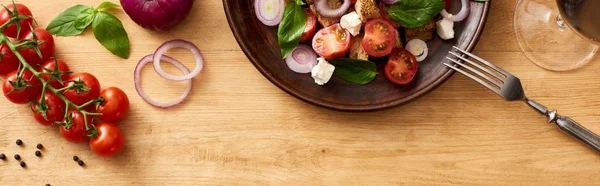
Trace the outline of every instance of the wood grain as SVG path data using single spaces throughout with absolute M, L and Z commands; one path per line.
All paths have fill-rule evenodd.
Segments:
M 114 11 L 123 21 L 131 38 L 132 54 L 130 59 L 122 60 L 112 55 L 98 44 L 88 30 L 83 37 L 57 37 L 58 57 L 68 62 L 75 71 L 86 71 L 97 75 L 103 86 L 118 86 L 128 93 L 132 104 L 130 117 L 119 124 L 126 136 L 126 149 L 117 158 L 105 159 L 93 155 L 86 144 L 72 144 L 62 139 L 56 128 L 42 126 L 36 123 L 26 105 L 15 105 L 0 98 L 0 152 L 10 157 L 19 152 L 29 166 L 22 170 L 15 159 L 0 162 L 0 185 L 180 185 L 596 185 L 600 179 L 600 155 L 562 133 L 554 126 L 545 123 L 545 119 L 522 103 L 509 103 L 472 81 L 457 74 L 437 89 L 416 101 L 398 108 L 366 113 L 348 113 L 329 110 L 308 104 L 285 93 L 266 80 L 252 65 L 237 45 L 227 25 L 221 1 L 196 1 L 191 16 L 173 31 L 165 33 L 146 31 L 136 25 L 120 10 Z M 595 132 L 600 132 L 600 95 L 600 60 L 596 59 L 581 70 L 557 73 L 543 70 L 530 63 L 519 51 L 512 33 L 512 18 L 516 0 L 493 1 L 486 27 L 475 53 L 521 77 L 528 96 L 576 120 Z M 178 38 L 191 40 L 202 50 L 206 61 L 205 71 L 194 80 L 194 89 L 188 100 L 180 106 L 166 110 L 151 107 L 138 96 L 133 87 L 132 72 L 138 59 L 154 50 L 162 42 Z M 97 5 L 101 0 L 23 0 L 32 10 L 39 24 L 44 26 L 61 11 L 77 3 Z M 143 85 L 149 94 L 163 100 L 178 96 L 184 86 L 165 81 L 145 67 Z M 34 157 L 36 143 L 43 143 L 46 149 L 42 158 Z M 88 165 L 82 168 L 70 159 L 77 154 Z M 25 142 L 25 147 L 17 147 L 14 142 L 18 138 Z M 180 57 L 193 69 L 190 56 Z

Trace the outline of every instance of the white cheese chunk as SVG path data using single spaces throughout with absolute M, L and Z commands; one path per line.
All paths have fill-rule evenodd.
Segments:
M 316 60 L 318 60 L 318 65 L 314 66 L 311 72 L 311 75 L 315 81 L 315 83 L 319 85 L 323 85 L 327 83 L 329 81 L 332 76 L 335 69 L 335 66 L 329 64 L 326 60 L 321 57 L 320 57 Z
M 446 19 L 442 19 L 436 23 L 437 28 L 437 32 L 440 37 L 445 40 L 453 39 L 455 33 L 453 29 L 454 25 L 454 22 L 450 20 Z
M 354 11 L 352 12 L 347 14 L 341 17 L 340 22 L 340 26 L 345 29 L 349 31 L 353 36 L 360 34 L 362 23 L 360 19 L 360 16 Z

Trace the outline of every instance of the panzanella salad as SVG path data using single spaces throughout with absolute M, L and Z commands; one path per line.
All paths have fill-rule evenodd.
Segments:
M 454 23 L 462 21 L 468 16 L 470 9 L 470 0 L 461 0 L 462 9 L 454 15 L 447 12 L 453 0 L 254 0 L 254 8 L 257 18 L 265 25 L 278 27 L 277 34 L 282 56 L 291 70 L 298 73 L 310 73 L 318 85 L 325 85 L 334 74 L 347 81 L 359 84 L 367 84 L 377 76 L 377 66 L 369 59 L 387 59 L 384 72 L 388 80 L 401 86 L 410 83 L 418 70 L 418 63 L 426 59 L 428 54 L 428 47 L 426 42 L 438 37 L 445 40 L 454 39 Z M 404 30 L 404 39 L 400 35 L 400 30 Z M 486 0 L 472 0 L 481 2 Z M 404 46 L 402 40 L 407 41 Z

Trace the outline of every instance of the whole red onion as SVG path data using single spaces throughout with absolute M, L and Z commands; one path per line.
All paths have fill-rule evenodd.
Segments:
M 188 15 L 193 4 L 194 0 L 120 0 L 121 5 L 130 18 L 139 25 L 147 29 L 162 31 L 166 31 L 171 29 L 184 19 Z

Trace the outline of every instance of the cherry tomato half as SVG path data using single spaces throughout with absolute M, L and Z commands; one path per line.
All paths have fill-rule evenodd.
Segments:
M 91 74 L 83 72 L 85 73 L 80 73 L 72 75 L 65 87 L 76 86 L 81 86 L 81 83 L 90 90 L 87 91 L 74 89 L 66 91 L 62 94 L 76 105 L 81 105 L 87 102 L 97 98 L 100 96 L 100 84 L 97 78 Z
M 3 43 L 0 47 L 0 75 L 5 75 L 13 71 L 18 69 L 20 63 L 18 59 L 15 55 L 5 43 Z
M 388 61 L 385 67 L 385 72 L 387 79 L 396 84 L 400 85 L 404 85 L 410 83 L 413 79 L 418 69 L 418 64 L 415 56 L 408 51 L 404 49 L 395 48 L 392 52 L 389 57 Z
M 116 122 L 120 121 L 127 116 L 129 109 L 129 100 L 126 94 L 121 89 L 114 87 L 110 87 L 103 90 L 100 95 L 104 100 L 97 108 L 97 112 L 103 114 L 97 117 L 103 121 L 112 122 Z
M 35 77 L 29 70 L 25 70 L 22 77 L 23 84 L 25 82 L 27 87 L 13 92 L 10 92 L 16 87 L 11 84 L 11 82 L 16 82 L 18 74 L 18 70 L 15 70 L 7 75 L 2 85 L 3 92 L 6 98 L 10 101 L 17 104 L 23 104 L 27 103 L 32 100 L 38 97 L 37 96 L 41 94 L 42 86 L 40 80 Z
M 112 157 L 118 155 L 122 150 L 124 146 L 124 137 L 119 128 L 115 124 L 108 122 L 103 122 L 95 126 L 98 131 L 98 136 L 90 140 L 89 144 L 92 151 L 96 154 L 102 157 Z
M 33 114 L 34 117 L 40 124 L 50 126 L 54 124 L 55 122 L 62 121 L 64 117 L 64 112 L 66 108 L 65 102 L 56 95 L 50 91 L 46 91 L 44 95 L 45 95 L 45 101 L 44 101 L 47 106 L 47 110 L 45 111 L 46 117 L 45 119 L 42 112 L 36 112 L 39 108 L 39 106 L 35 104 L 31 104 L 31 109 L 34 111 Z M 35 100 L 40 101 L 41 95 Z
M 42 28 L 34 28 L 34 30 L 27 33 L 21 36 L 20 40 L 29 40 L 33 39 L 33 33 L 34 31 L 38 40 L 42 42 L 38 47 L 42 55 L 41 59 L 36 52 L 34 48 L 30 48 L 20 49 L 20 53 L 27 62 L 37 68 L 41 63 L 47 61 L 53 55 L 55 47 L 54 38 L 49 32 Z
M 378 57 L 382 57 L 390 54 L 395 44 L 397 32 L 396 28 L 394 28 L 390 22 L 384 19 L 379 18 L 368 21 L 365 25 L 365 35 L 362 41 L 362 45 L 364 50 L 371 56 Z
M 13 23 L 7 27 L 2 30 L 2 31 L 5 35 L 9 37 L 16 38 L 18 33 L 20 33 L 18 35 L 21 36 L 30 31 L 30 25 L 33 26 L 32 14 L 30 10 L 24 5 L 20 4 L 15 4 L 17 9 L 18 14 L 24 16 L 29 16 L 31 17 L 26 19 L 22 19 L 19 21 L 20 27 L 20 32 L 17 32 L 18 30 L 16 24 L 17 23 Z M 15 6 L 12 3 L 6 6 L 6 8 L 11 11 L 10 12 L 3 8 L 0 8 L 0 25 L 7 23 L 12 17 L 11 16 Z
M 323 28 L 317 32 L 313 39 L 312 46 L 316 53 L 320 56 L 327 59 L 339 57 L 343 57 L 349 49 L 351 36 L 349 32 L 340 26 L 340 24 L 333 24 L 333 25 Z
M 76 143 L 84 142 L 88 140 L 89 140 L 86 129 L 83 114 L 75 109 L 70 109 L 69 113 L 71 120 L 69 123 L 66 118 L 63 119 L 63 123 L 65 123 L 70 126 L 67 130 L 67 126 L 61 126 L 60 125 L 59 130 L 62 136 L 68 141 Z M 87 116 L 86 119 L 88 123 L 88 127 L 92 128 L 92 116 Z
M 42 65 L 39 70 L 39 72 L 49 72 L 54 71 L 56 67 L 57 68 L 59 72 L 70 72 L 70 68 L 69 67 L 64 61 L 55 59 L 50 59 L 45 62 Z M 58 81 L 59 80 L 53 79 L 52 81 L 48 82 L 49 85 L 57 89 L 64 87 L 65 86 Z M 63 82 L 65 85 L 70 77 L 70 74 L 65 74 L 60 76 L 60 78 Z M 47 81 L 48 81 L 51 76 L 50 74 L 42 74 L 41 76 Z
M 314 35 L 316 31 L 317 25 L 317 18 L 313 12 L 308 9 L 305 9 L 306 17 L 307 22 L 303 33 L 299 42 L 307 42 L 311 40 Z

